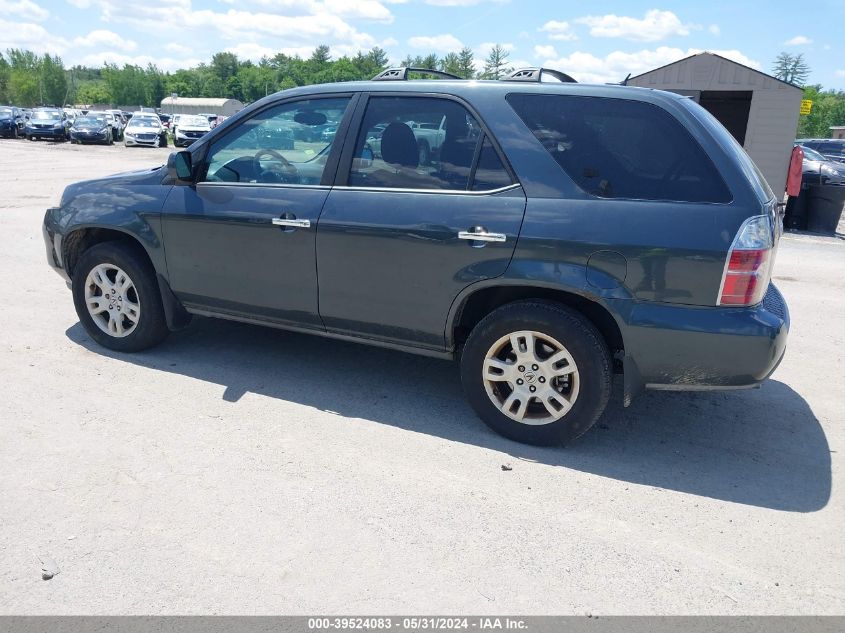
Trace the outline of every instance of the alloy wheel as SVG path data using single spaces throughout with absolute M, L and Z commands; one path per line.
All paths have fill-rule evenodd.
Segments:
M 87 276 L 85 286 L 85 303 L 89 314 L 99 329 L 110 336 L 120 338 L 130 335 L 137 327 L 140 316 L 140 304 L 137 291 L 133 282 L 122 269 L 112 264 L 104 263 L 94 267 Z
M 580 385 L 578 368 L 571 354 L 564 345 L 551 336 L 535 331 L 524 330 L 513 332 L 497 340 L 490 348 L 485 357 L 482 369 L 484 386 L 491 401 L 504 415 L 520 423 L 531 425 L 548 424 L 560 419 L 570 411 L 578 396 Z

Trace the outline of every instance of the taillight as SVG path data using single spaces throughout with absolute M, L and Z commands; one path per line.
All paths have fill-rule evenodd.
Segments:
M 745 221 L 739 230 L 729 251 L 718 299 L 718 305 L 737 306 L 750 306 L 760 303 L 768 288 L 772 266 L 774 243 L 774 229 L 770 215 L 753 216 Z

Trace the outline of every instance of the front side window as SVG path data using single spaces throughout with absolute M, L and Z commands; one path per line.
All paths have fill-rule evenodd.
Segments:
M 601 198 L 615 198 L 722 203 L 731 201 L 731 194 L 712 162 L 700 146 L 676 119 L 663 109 L 647 103 L 622 99 L 560 95 L 519 94 L 515 93 L 507 96 L 508 102 L 567 175 L 585 192 Z
M 470 190 L 473 164 L 476 159 L 476 150 L 484 135 L 477 120 L 461 104 L 449 99 L 424 97 L 371 97 L 368 103 L 355 149 L 355 155 L 348 182 L 349 186 L 405 189 Z M 503 175 L 493 181 L 511 184 L 511 178 L 502 166 Z M 484 190 L 495 188 L 479 182 L 479 189 Z M 495 160 L 501 167 L 501 162 L 491 146 Z
M 299 101 L 282 104 L 268 109 L 243 122 L 213 144 L 208 152 L 204 181 L 211 182 L 284 184 L 298 184 L 315 185 L 320 184 L 334 138 L 349 101 L 348 97 Z M 184 114 L 179 122 L 180 126 L 187 125 Z

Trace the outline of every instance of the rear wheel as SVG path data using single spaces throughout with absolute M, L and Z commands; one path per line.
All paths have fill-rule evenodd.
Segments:
M 74 303 L 80 321 L 93 340 L 107 348 L 124 352 L 134 352 L 149 348 L 161 342 L 169 333 L 166 322 L 154 270 L 140 247 L 129 242 L 106 242 L 94 246 L 83 254 L 74 271 L 72 284 Z
M 525 301 L 506 305 L 490 313 L 471 332 L 461 355 L 461 376 L 467 398 L 481 419 L 498 433 L 520 442 L 539 445 L 565 444 L 588 430 L 601 415 L 609 399 L 611 387 L 611 357 L 604 341 L 593 325 L 577 312 L 559 304 Z

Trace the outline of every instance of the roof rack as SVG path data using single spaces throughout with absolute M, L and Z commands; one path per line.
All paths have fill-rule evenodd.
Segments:
M 414 67 L 396 67 L 389 68 L 381 72 L 373 78 L 373 81 L 399 81 L 408 79 L 408 74 L 412 72 L 432 75 L 448 79 L 462 79 L 460 77 L 450 73 L 438 70 Z
M 577 81 L 566 73 L 552 69 L 537 67 L 525 68 L 516 70 L 506 77 L 503 78 L 504 81 L 541 82 L 543 75 L 548 75 L 553 77 L 564 83 L 577 83 Z

